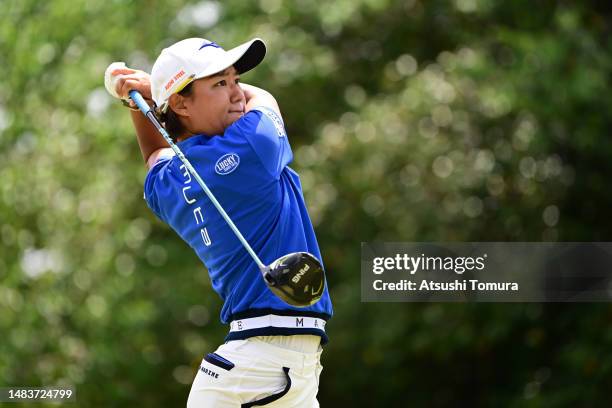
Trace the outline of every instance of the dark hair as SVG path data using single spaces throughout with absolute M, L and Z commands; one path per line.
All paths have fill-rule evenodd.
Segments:
M 163 125 L 173 141 L 176 142 L 177 138 L 183 135 L 186 130 L 180 120 L 177 114 L 169 107 L 168 107 L 165 113 L 157 112 L 158 118 Z M 177 94 L 188 97 L 192 95 L 193 88 L 192 86 L 193 82 L 191 82 L 183 89 Z

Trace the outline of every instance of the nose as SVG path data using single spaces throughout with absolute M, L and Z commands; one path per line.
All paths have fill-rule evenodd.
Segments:
M 230 102 L 235 103 L 240 102 L 240 101 L 245 99 L 244 92 L 240 86 L 239 84 L 234 82 L 231 86 Z

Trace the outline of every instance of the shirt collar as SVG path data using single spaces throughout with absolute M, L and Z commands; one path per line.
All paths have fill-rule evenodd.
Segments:
M 195 135 L 188 138 L 175 144 L 182 150 L 193 146 L 199 144 L 203 144 L 206 140 L 211 139 L 208 136 L 202 134 L 196 135 Z

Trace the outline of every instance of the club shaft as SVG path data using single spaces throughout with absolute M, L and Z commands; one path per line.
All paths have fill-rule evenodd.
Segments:
M 167 132 L 157 119 L 153 111 L 138 91 L 133 90 L 129 92 L 130 98 L 134 101 L 142 113 L 149 119 L 162 135 L 178 157 L 192 175 L 219 212 L 244 247 L 262 272 L 267 268 L 262 262 L 226 212 L 205 183 L 179 148 L 172 140 Z

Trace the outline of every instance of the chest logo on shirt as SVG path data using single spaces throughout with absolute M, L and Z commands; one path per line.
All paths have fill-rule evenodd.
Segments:
M 215 172 L 220 175 L 226 175 L 232 173 L 239 166 L 240 162 L 240 157 L 235 153 L 229 153 L 220 157 L 217 161 L 215 165 Z

